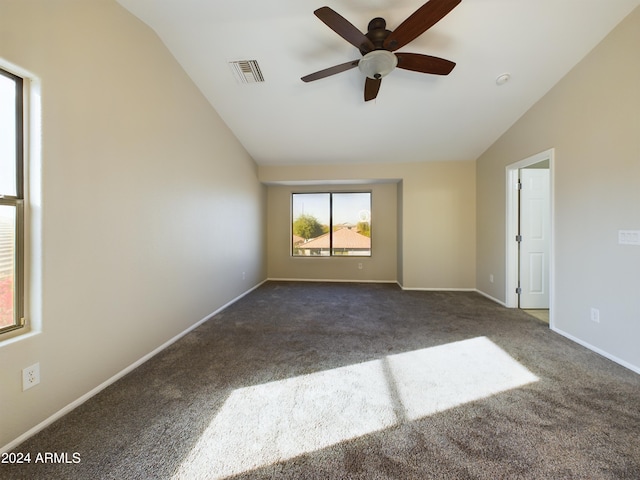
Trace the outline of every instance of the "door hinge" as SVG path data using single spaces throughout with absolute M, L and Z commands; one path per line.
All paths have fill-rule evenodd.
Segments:
M 517 295 L 519 295 L 523 292 L 522 291 L 521 287 L 517 287 L 516 290 L 515 289 Z
M 517 184 L 516 186 L 517 190 L 522 190 L 522 186 L 523 186 L 521 181 L 522 180 L 518 179 Z
M 520 243 L 521 241 L 522 243 L 522 235 L 518 234 L 515 238 L 516 242 Z

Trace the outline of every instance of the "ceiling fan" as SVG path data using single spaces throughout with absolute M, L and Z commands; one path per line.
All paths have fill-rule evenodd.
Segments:
M 460 0 L 429 0 L 392 31 L 386 30 L 386 21 L 379 17 L 372 19 L 368 25 L 368 32 L 364 34 L 347 20 L 329 7 L 321 7 L 313 13 L 330 28 L 360 51 L 362 58 L 341 64 L 301 77 L 304 82 L 314 81 L 357 67 L 366 75 L 364 94 L 364 101 L 370 101 L 377 97 L 382 79 L 396 67 L 417 72 L 440 75 L 447 75 L 455 68 L 455 63 L 438 57 L 414 53 L 392 53 L 415 39 L 438 22 L 462 1 Z

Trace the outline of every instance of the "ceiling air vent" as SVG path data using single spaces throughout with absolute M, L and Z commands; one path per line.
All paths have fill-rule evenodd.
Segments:
M 240 60 L 228 62 L 238 82 L 242 84 L 264 82 L 264 78 L 260 68 L 256 60 Z

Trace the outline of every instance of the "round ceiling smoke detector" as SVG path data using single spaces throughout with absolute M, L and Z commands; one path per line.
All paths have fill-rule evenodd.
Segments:
M 509 81 L 511 77 L 512 76 L 508 73 L 506 73 L 499 75 L 496 79 L 496 83 L 498 86 L 503 85 Z

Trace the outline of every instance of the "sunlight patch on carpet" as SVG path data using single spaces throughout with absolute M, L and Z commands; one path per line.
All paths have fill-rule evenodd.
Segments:
M 485 336 L 439 346 L 395 355 L 387 357 L 398 394 L 408 420 L 414 420 L 511 389 L 537 381 L 537 377 Z
M 537 381 L 537 377 L 484 336 L 472 339 L 385 357 L 381 359 L 235 390 L 226 401 L 176 473 L 174 479 L 222 478 L 252 470 L 391 427 L 401 422 L 415 420 L 457 406 Z

